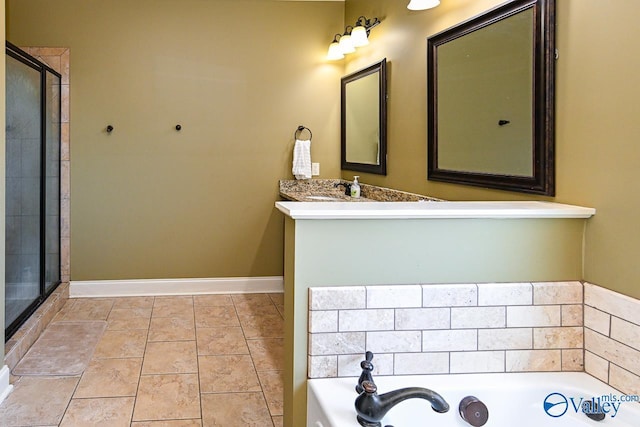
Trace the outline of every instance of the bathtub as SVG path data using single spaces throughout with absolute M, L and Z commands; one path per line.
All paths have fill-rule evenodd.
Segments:
M 637 396 L 626 396 L 604 383 L 585 373 L 566 373 L 459 374 L 451 375 L 373 376 L 379 394 L 405 387 L 425 387 L 437 392 L 451 405 L 448 413 L 440 414 L 433 411 L 428 401 L 420 399 L 411 399 L 400 403 L 388 412 L 382 420 L 382 426 L 407 427 L 435 426 L 442 427 L 466 427 L 470 426 L 460 417 L 458 409 L 460 401 L 465 397 L 471 395 L 482 401 L 488 409 L 489 417 L 485 427 L 572 427 L 587 426 L 640 427 L 640 406 Z M 354 402 L 357 395 L 354 388 L 358 378 L 332 378 L 328 379 L 309 379 L 308 387 L 307 427 L 361 427 L 356 420 Z M 599 399 L 606 417 L 601 421 L 595 421 L 587 417 L 583 411 L 581 403 Z

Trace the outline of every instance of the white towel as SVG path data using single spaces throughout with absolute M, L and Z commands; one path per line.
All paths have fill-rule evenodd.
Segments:
M 296 140 L 295 143 L 293 153 L 293 165 L 292 172 L 296 179 L 310 179 L 312 176 L 312 169 L 310 148 L 311 142 L 310 140 Z

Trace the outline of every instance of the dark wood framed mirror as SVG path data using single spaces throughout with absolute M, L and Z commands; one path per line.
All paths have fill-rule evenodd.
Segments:
M 366 68 L 345 76 L 341 80 L 341 169 L 386 175 L 387 139 L 386 131 L 387 127 L 386 100 L 386 71 L 387 65 L 386 58 Z
M 428 68 L 427 72 L 428 92 L 428 179 L 432 180 L 552 196 L 555 192 L 554 150 L 555 0 L 513 0 L 428 38 L 427 44 Z

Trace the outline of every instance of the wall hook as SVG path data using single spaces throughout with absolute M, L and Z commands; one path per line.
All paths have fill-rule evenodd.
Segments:
M 111 125 L 107 125 L 106 129 L 107 133 L 111 133 L 114 129 L 115 128 Z
M 508 124 L 511 122 L 508 120 L 501 119 L 503 120 L 499 120 L 498 123 L 499 126 L 503 126 Z
M 176 130 L 179 131 L 183 128 L 182 127 L 180 124 L 177 124 L 175 127 Z

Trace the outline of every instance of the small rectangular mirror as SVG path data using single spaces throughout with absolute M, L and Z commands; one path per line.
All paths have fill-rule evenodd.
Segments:
M 357 72 L 344 76 L 341 80 L 341 169 L 365 172 L 386 175 L 386 59 L 383 60 Z

